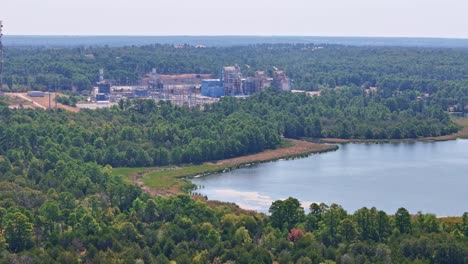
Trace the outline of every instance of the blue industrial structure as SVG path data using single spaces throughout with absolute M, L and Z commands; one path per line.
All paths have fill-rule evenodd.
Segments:
M 135 89 L 134 92 L 134 96 L 137 97 L 147 97 L 148 95 L 148 90 L 146 89 Z
M 111 87 L 110 83 L 104 82 L 99 82 L 98 85 L 98 92 L 101 93 L 106 94 L 110 94 L 111 92 Z
M 265 71 L 258 71 L 255 73 L 255 77 L 242 78 L 240 66 L 236 65 L 224 67 L 221 70 L 219 79 L 210 79 L 202 80 L 201 94 L 205 96 L 218 98 L 222 96 L 247 96 L 262 91 L 268 87 L 273 87 L 281 91 L 286 91 L 290 90 L 290 80 L 284 71 L 275 69 L 273 73 L 273 78 L 269 77 Z
M 96 101 L 99 102 L 105 101 L 109 101 L 109 99 L 108 95 L 107 95 L 103 93 L 100 93 L 96 94 Z
M 219 98 L 219 97 L 224 96 L 225 93 L 222 81 L 219 79 L 204 79 L 206 80 L 202 80 L 201 91 L 201 95 L 204 96 Z

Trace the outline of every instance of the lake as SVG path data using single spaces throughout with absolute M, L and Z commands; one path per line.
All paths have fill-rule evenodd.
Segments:
M 300 200 L 307 212 L 311 202 L 338 203 L 350 213 L 365 206 L 370 208 L 374 206 L 392 215 L 398 208 L 404 207 L 414 214 L 420 211 L 424 213 L 434 213 L 440 216 L 461 216 L 468 208 L 468 140 L 459 140 L 440 142 L 425 142 L 370 144 L 341 144 L 338 151 L 321 154 L 316 154 L 305 158 L 290 160 L 282 160 L 260 164 L 227 172 L 193 179 L 193 183 L 202 187 L 195 191 L 213 200 L 234 202 L 243 208 L 266 212 L 273 201 L 290 197 L 294 197 Z

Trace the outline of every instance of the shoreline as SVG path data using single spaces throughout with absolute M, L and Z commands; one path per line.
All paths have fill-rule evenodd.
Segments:
M 318 154 L 338 150 L 339 146 L 335 144 L 360 143 L 387 143 L 410 142 L 425 142 L 454 140 L 458 138 L 468 138 L 468 119 L 464 118 L 454 118 L 454 122 L 463 128 L 459 132 L 450 135 L 435 137 L 430 137 L 411 139 L 392 139 L 378 140 L 326 138 L 319 139 L 305 138 L 301 140 L 284 138 L 285 143 L 277 149 L 263 151 L 259 153 L 226 159 L 206 162 L 198 164 L 173 165 L 158 167 L 136 168 L 115 168 L 116 174 L 126 178 L 132 183 L 139 186 L 144 191 L 154 196 L 159 195 L 174 195 L 186 193 L 190 193 L 197 187 L 189 180 L 194 177 L 201 177 L 215 173 L 219 173 L 263 163 L 284 159 L 290 159 L 306 157 L 313 154 Z M 130 170 L 130 172 L 122 173 L 123 170 Z
M 409 139 L 411 138 L 399 139 L 352 139 L 330 138 L 302 138 L 302 140 L 315 143 L 322 144 L 380 144 L 401 143 L 405 143 L 428 142 L 441 142 L 460 139 L 468 139 L 468 137 L 457 137 L 450 135 L 445 136 L 435 137 L 428 137 Z
M 291 145 L 284 147 L 284 146 L 277 149 L 269 150 L 254 154 L 215 161 L 205 162 L 200 165 L 179 166 L 173 170 L 163 170 L 156 173 L 152 177 L 163 177 L 167 175 L 176 180 L 185 182 L 186 183 L 176 189 L 172 188 L 170 189 L 169 194 L 183 194 L 181 193 L 191 194 L 192 191 L 197 189 L 197 186 L 189 180 L 195 177 L 203 177 L 213 174 L 220 173 L 264 163 L 278 161 L 276 160 L 286 159 L 286 160 L 306 157 L 313 154 L 319 154 L 338 150 L 340 146 L 329 144 L 322 144 L 305 141 L 304 140 L 290 139 L 283 139 Z M 146 189 L 155 190 L 148 186 L 144 185 Z M 158 194 L 168 193 L 163 190 L 163 192 Z
M 190 182 L 190 178 L 197 176 L 204 176 L 215 173 L 219 173 L 253 165 L 283 159 L 291 159 L 305 157 L 314 154 L 336 151 L 339 147 L 336 145 L 314 143 L 301 140 L 291 139 L 284 139 L 286 144 L 276 149 L 263 151 L 259 153 L 243 156 L 220 160 L 207 162 L 200 164 L 173 165 L 157 167 L 135 168 L 113 168 L 113 174 L 125 178 L 129 182 L 138 186 L 144 191 L 154 196 L 159 195 L 174 195 L 186 193 L 190 193 L 196 186 Z
M 201 172 L 203 173 L 181 176 L 179 178 L 186 180 L 207 176 L 212 174 L 221 173 L 237 169 L 244 168 L 264 163 L 277 161 L 280 160 L 287 160 L 307 157 L 314 154 L 320 154 L 338 150 L 340 146 L 333 144 L 316 143 L 303 140 L 291 139 L 284 139 L 293 144 L 292 146 L 284 147 L 272 150 L 267 150 L 259 153 L 216 161 L 202 163 L 205 165 L 220 166 L 219 169 Z M 190 192 L 197 189 L 191 182 L 191 188 L 186 190 Z
M 137 168 L 119 168 L 124 169 L 133 170 L 133 173 L 129 173 L 126 177 L 132 183 L 139 186 L 145 192 L 153 196 L 165 195 L 163 196 L 186 194 L 190 195 L 193 199 L 205 202 L 211 207 L 227 206 L 238 211 L 254 213 L 258 212 L 243 208 L 234 203 L 209 199 L 197 193 L 196 185 L 189 180 L 194 177 L 201 177 L 216 173 L 220 173 L 236 169 L 243 168 L 263 163 L 284 159 L 290 159 L 306 157 L 312 154 L 318 154 L 338 150 L 340 146 L 314 143 L 310 142 L 292 139 L 284 139 L 291 143 L 274 150 L 269 150 L 259 153 L 250 155 L 204 163 L 197 165 L 174 165 L 157 167 Z M 153 186 L 147 182 L 152 180 L 152 178 L 165 183 L 165 186 Z M 442 218 L 453 219 L 450 221 L 457 221 L 457 216 L 441 216 L 437 218 Z M 298 144 L 309 147 L 304 149 L 298 148 Z M 290 152 L 294 147 L 296 151 Z M 172 180 L 173 183 L 166 184 Z
M 453 140 L 460 139 L 468 139 L 468 118 L 453 118 L 454 123 L 461 127 L 460 131 L 456 133 L 448 135 L 431 137 L 410 138 L 396 139 L 354 139 L 332 138 L 301 138 L 304 140 L 312 142 L 320 143 L 337 144 L 360 143 L 376 143 L 374 144 L 383 143 L 389 143 L 412 142 L 437 142 Z
M 267 150 L 259 153 L 243 156 L 220 160 L 212 162 L 206 162 L 203 164 L 212 165 L 217 165 L 240 166 L 251 165 L 283 159 L 289 159 L 303 157 L 313 154 L 318 154 L 338 150 L 339 147 L 337 145 L 318 143 L 311 142 L 302 140 L 292 139 L 284 139 L 289 142 L 290 146 L 282 147 L 272 150 Z

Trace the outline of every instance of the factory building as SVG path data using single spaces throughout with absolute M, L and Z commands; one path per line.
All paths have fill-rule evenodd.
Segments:
M 278 70 L 273 72 L 273 79 L 272 86 L 277 89 L 283 91 L 289 91 L 290 89 L 290 81 L 288 77 L 286 75 L 284 71 L 278 71 Z
M 237 65 L 233 66 L 223 67 L 222 72 L 222 82 L 225 94 L 226 95 L 230 96 L 241 95 L 243 94 L 242 83 L 242 77 L 240 69 L 241 68 Z
M 136 89 L 132 92 L 134 92 L 134 97 L 148 97 L 148 89 L 138 88 L 140 89 Z
M 255 92 L 259 92 L 263 91 L 267 88 L 272 86 L 272 78 L 268 77 L 268 75 L 266 71 L 256 71 L 254 79 L 255 79 Z
M 106 94 L 102 93 L 98 93 L 97 95 L 96 93 L 96 102 L 109 102 L 109 96 Z
M 203 79 L 201 83 L 201 95 L 211 97 L 218 98 L 225 95 L 225 92 L 222 81 L 219 79 Z
M 111 86 L 110 83 L 104 82 L 99 82 L 98 84 L 97 82 L 98 88 L 98 93 L 109 94 L 110 94 L 111 90 Z
M 239 66 L 237 65 L 231 66 L 223 67 L 221 73 L 221 79 L 203 79 L 201 87 L 201 95 L 205 96 L 218 98 L 222 96 L 242 96 L 254 94 L 263 91 L 269 87 L 272 87 L 282 91 L 290 91 L 290 81 L 284 71 L 276 70 L 273 73 L 273 78 L 269 77 L 267 71 L 256 71 L 254 77 L 243 78 Z
M 253 94 L 257 92 L 255 82 L 255 78 L 251 77 L 247 77 L 246 79 L 242 79 L 242 83 L 244 94 L 249 95 Z
M 163 87 L 164 88 L 163 84 L 160 80 L 158 76 L 156 68 L 153 68 L 151 73 L 151 77 L 149 81 L 148 82 L 148 86 L 150 90 L 157 91 L 162 91 Z
M 104 69 L 99 69 L 99 80 L 97 83 L 98 89 L 98 93 L 109 95 L 111 92 L 111 84 L 105 81 L 104 78 Z

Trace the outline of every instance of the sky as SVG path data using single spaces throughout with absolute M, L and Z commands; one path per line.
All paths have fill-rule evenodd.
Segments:
M 4 34 L 17 35 L 147 35 L 151 36 L 164 35 L 242 35 L 283 36 L 358 36 L 381 37 L 423 37 L 468 38 L 468 0 L 282 0 L 234 0 L 230 1 L 220 0 L 0 0 L 0 18 L 4 25 Z

